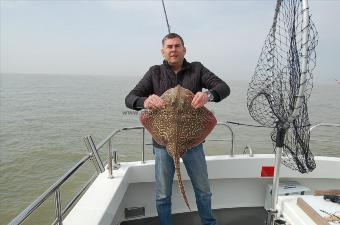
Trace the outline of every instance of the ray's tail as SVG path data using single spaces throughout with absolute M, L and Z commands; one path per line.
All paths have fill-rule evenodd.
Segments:
M 179 186 L 179 188 L 181 192 L 183 198 L 185 202 L 185 203 L 190 211 L 191 213 L 191 210 L 187 197 L 183 182 L 180 170 L 180 159 L 179 157 L 175 157 L 174 161 L 175 165 L 175 169 L 178 180 Z

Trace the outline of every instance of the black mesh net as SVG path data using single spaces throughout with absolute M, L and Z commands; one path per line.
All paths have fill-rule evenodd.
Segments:
M 318 35 L 315 27 L 311 19 L 306 27 L 303 23 L 303 12 L 301 0 L 278 0 L 272 26 L 266 39 L 256 67 L 255 72 L 249 85 L 247 96 L 247 107 L 252 118 L 264 126 L 274 128 L 272 135 L 272 139 L 275 143 L 278 130 L 284 130 L 283 149 L 282 157 L 284 165 L 292 169 L 305 173 L 313 170 L 315 167 L 314 157 L 309 148 L 309 130 L 310 126 L 307 108 L 307 101 L 310 95 L 312 88 L 312 72 L 316 64 L 316 54 L 315 50 L 318 40 Z M 300 81 L 303 65 L 303 56 L 306 62 L 306 79 L 304 83 Z M 298 106 L 298 112 L 297 116 L 291 117 L 299 97 L 302 101 L 301 106 Z M 307 28 L 309 32 L 308 41 L 303 41 L 303 33 Z M 306 85 L 303 95 L 299 96 L 299 89 L 302 84 Z M 305 56 L 303 49 L 304 45 L 307 49 L 307 55 Z

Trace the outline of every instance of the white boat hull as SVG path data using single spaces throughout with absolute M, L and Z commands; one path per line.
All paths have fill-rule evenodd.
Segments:
M 120 168 L 113 173 L 114 179 L 108 179 L 108 171 L 101 173 L 68 215 L 62 223 L 66 225 L 86 224 L 93 225 L 97 224 L 104 225 L 116 225 L 126 220 L 124 212 L 125 208 L 141 207 L 145 208 L 145 217 L 150 217 L 157 216 L 155 204 L 155 195 L 154 160 L 143 162 L 132 162 L 122 163 Z M 261 177 L 262 166 L 270 166 L 274 165 L 274 155 L 270 154 L 259 154 L 252 157 L 245 155 L 237 155 L 233 157 L 224 155 L 220 156 L 206 156 L 209 174 L 209 178 L 213 195 L 212 204 L 214 209 L 246 207 L 264 207 L 266 185 L 272 184 L 272 177 Z M 322 189 L 340 189 L 340 158 L 328 157 L 315 157 L 317 168 L 311 173 L 305 175 L 282 166 L 281 169 L 280 181 L 295 180 L 311 189 L 312 191 Z M 174 182 L 172 204 L 173 214 L 177 213 L 188 212 L 177 186 L 177 182 Z M 196 210 L 195 198 L 193 190 L 183 164 L 181 164 L 183 178 L 190 205 Z

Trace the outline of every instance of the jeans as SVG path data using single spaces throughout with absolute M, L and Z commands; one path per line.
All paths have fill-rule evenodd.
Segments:
M 182 157 L 185 166 L 192 183 L 195 194 L 198 211 L 203 225 L 216 225 L 217 223 L 212 214 L 211 203 L 211 195 L 210 188 L 205 157 L 202 144 L 201 144 L 187 151 Z M 154 147 L 153 149 L 155 156 L 155 166 L 156 188 L 156 205 L 161 225 L 172 225 L 171 214 L 171 200 L 173 179 L 175 171 L 174 162 L 165 149 Z

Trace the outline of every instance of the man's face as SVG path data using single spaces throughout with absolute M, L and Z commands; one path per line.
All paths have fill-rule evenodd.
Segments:
M 186 52 L 186 48 L 182 45 L 181 40 L 178 38 L 174 38 L 170 39 L 166 39 L 164 42 L 163 48 L 162 48 L 161 52 L 165 60 L 171 65 L 182 65 Z

